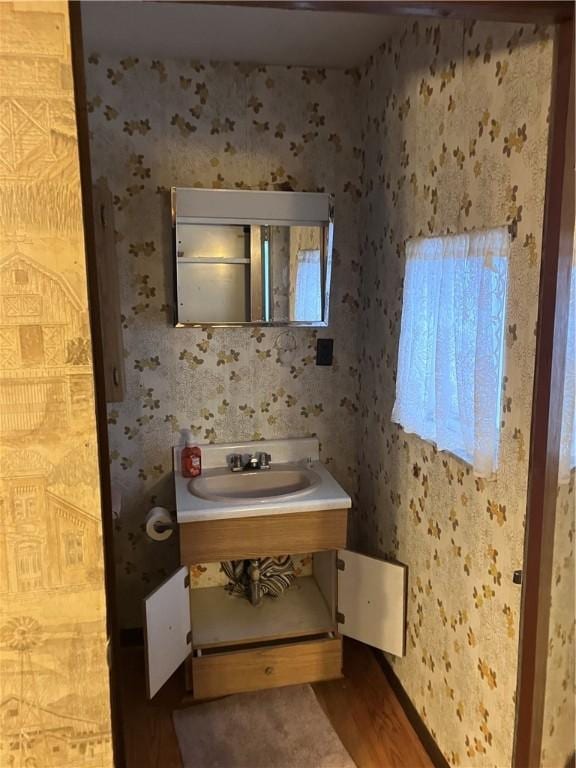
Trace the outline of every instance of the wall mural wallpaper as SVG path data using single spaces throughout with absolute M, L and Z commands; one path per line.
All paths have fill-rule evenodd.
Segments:
M 360 195 L 360 155 L 356 105 L 359 94 L 358 72 L 179 60 L 119 59 L 88 51 L 87 72 L 93 177 L 105 177 L 114 197 L 123 314 L 126 381 L 126 399 L 109 407 L 112 476 L 122 493 L 122 512 L 115 528 L 121 622 L 128 627 L 141 624 L 140 600 L 178 565 L 177 547 L 148 541 L 142 525 L 149 507 L 158 504 L 174 509 L 171 447 L 180 441 L 180 430 L 189 428 L 199 442 L 319 435 L 323 459 L 350 494 L 356 491 L 358 392 L 357 341 L 359 270 L 356 217 Z M 288 187 L 301 191 L 327 191 L 335 193 L 338 224 L 334 245 L 333 286 L 329 329 L 174 329 L 171 324 L 172 276 L 169 194 L 170 186 L 271 189 Z M 318 336 L 335 337 L 334 367 L 315 366 L 315 343 Z M 216 565 L 198 567 L 195 582 L 203 585 L 228 582 Z
M 501 24 L 445 22 L 437 26 L 408 21 L 370 59 L 363 74 L 363 177 L 366 194 L 361 229 L 366 233 L 362 243 L 360 396 L 362 424 L 358 513 L 362 549 L 406 562 L 410 570 L 406 658 L 391 659 L 398 677 L 452 766 L 503 766 L 511 764 L 521 589 L 512 583 L 512 570 L 522 567 L 529 437 L 550 95 L 552 44 L 549 29 Z M 405 242 L 409 237 L 507 225 L 512 238 L 510 263 L 500 464 L 495 482 L 476 478 L 465 463 L 404 432 L 389 419 L 394 400 L 401 311 Z
M 76 130 L 73 95 L 67 4 L 57 3 L 0 3 L 0 114 L 0 390 L 0 762 L 1 766 L 47 766 L 74 768 L 112 765 L 98 466 Z
M 451 765 L 502 766 L 511 762 L 520 590 L 511 582 L 512 570 L 521 567 L 533 366 L 553 40 L 549 29 L 528 26 L 399 20 L 395 31 L 360 70 L 333 70 L 111 56 L 89 51 L 87 69 L 94 178 L 105 176 L 114 194 L 126 348 L 127 397 L 109 408 L 113 480 L 123 493 L 123 509 L 115 531 L 122 619 L 126 627 L 140 623 L 139 599 L 176 567 L 176 548 L 147 542 L 142 525 L 147 510 L 155 503 L 174 508 L 170 448 L 189 427 L 200 442 L 318 434 L 323 458 L 353 498 L 352 543 L 368 553 L 395 558 L 409 565 L 408 652 L 394 668 Z M 391 424 L 400 321 L 405 240 L 411 236 L 507 225 L 512 237 L 506 344 L 507 354 L 500 471 L 495 482 L 477 480 L 466 465 Z M 326 190 L 336 194 L 335 259 L 330 328 L 316 330 L 174 329 L 170 325 L 171 277 L 168 189 L 173 185 L 227 188 Z M 314 366 L 314 342 L 317 335 L 335 338 L 334 368 Z M 195 583 L 225 583 L 217 566 L 198 566 Z

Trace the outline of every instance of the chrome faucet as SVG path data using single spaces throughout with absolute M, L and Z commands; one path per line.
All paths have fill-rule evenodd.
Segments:
M 243 458 L 241 454 L 232 454 L 230 457 L 230 470 L 233 472 L 245 471 L 266 470 L 270 469 L 271 455 L 265 452 L 259 452 L 254 454 L 250 455 L 246 463 L 243 463 Z
M 232 454 L 229 458 L 230 463 L 229 464 L 230 470 L 233 472 L 238 472 L 243 470 L 243 459 L 241 454 Z
M 271 459 L 271 455 L 266 452 L 261 452 L 258 454 L 259 464 L 259 468 L 262 470 L 266 470 L 270 469 Z

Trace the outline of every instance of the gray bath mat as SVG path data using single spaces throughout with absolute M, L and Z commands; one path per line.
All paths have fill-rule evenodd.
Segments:
M 175 711 L 173 717 L 184 768 L 355 768 L 355 764 L 344 747 L 318 702 L 310 685 L 298 685 L 288 687 L 237 695 Z

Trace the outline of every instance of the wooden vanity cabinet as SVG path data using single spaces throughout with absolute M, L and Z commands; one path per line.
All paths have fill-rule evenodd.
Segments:
M 144 600 L 148 695 L 153 696 L 182 662 L 186 662 L 186 685 L 199 700 L 235 693 L 336 678 L 342 675 L 342 635 L 346 635 L 395 654 L 404 655 L 406 584 L 406 566 L 347 551 L 345 547 L 348 510 L 331 510 L 185 523 L 179 526 L 182 567 Z M 313 574 L 299 577 L 278 599 L 265 598 L 256 608 L 246 600 L 229 594 L 221 586 L 190 589 L 189 568 L 201 563 L 287 554 L 313 552 Z

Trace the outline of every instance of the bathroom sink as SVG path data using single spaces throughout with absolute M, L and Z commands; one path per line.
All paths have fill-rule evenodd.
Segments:
M 202 456 L 202 475 L 192 479 L 183 476 L 181 470 L 181 445 L 173 448 L 177 522 L 182 523 L 289 514 L 348 509 L 352 506 L 350 497 L 342 488 L 319 459 L 319 441 L 317 437 L 308 437 L 200 445 Z M 247 457 L 266 452 L 272 456 L 270 468 L 235 472 L 230 471 L 231 456 L 240 454 L 246 464 Z
M 212 469 L 191 480 L 188 485 L 189 490 L 194 496 L 211 501 L 267 503 L 275 499 L 281 501 L 301 496 L 310 492 L 320 484 L 320 477 L 312 470 L 296 464 L 286 464 L 263 470 L 232 472 L 228 469 Z

